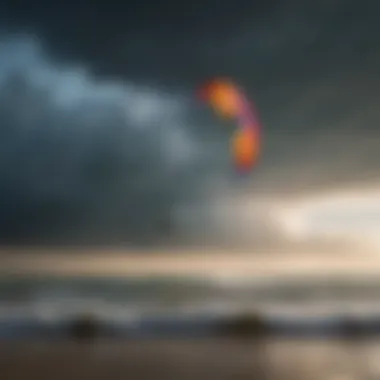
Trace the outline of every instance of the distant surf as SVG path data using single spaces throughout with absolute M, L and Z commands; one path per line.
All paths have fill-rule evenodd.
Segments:
M 54 337 L 71 320 L 83 314 L 92 315 L 106 324 L 120 336 L 126 333 L 138 336 L 161 333 L 204 334 L 213 330 L 220 321 L 233 319 L 244 313 L 254 313 L 259 315 L 279 331 L 324 331 L 334 329 L 342 318 L 354 318 L 362 323 L 375 323 L 380 315 L 380 303 L 377 296 L 380 289 L 380 282 L 370 278 L 354 281 L 339 279 L 303 280 L 280 282 L 236 281 L 232 284 L 196 278 L 155 277 L 131 278 L 86 277 L 2 276 L 0 280 L 0 338 L 13 338 L 17 336 L 35 336 L 47 334 Z

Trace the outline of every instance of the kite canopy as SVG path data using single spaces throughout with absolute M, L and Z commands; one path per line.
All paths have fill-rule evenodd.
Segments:
M 240 172 L 246 172 L 251 170 L 255 165 L 258 159 L 260 151 L 260 131 L 261 127 L 253 107 L 249 102 L 242 91 L 231 81 L 224 79 L 216 79 L 205 84 L 199 91 L 199 95 L 202 100 L 209 102 L 217 114 L 222 117 L 230 119 L 235 119 L 237 122 L 238 129 L 233 136 L 231 142 L 231 151 L 236 168 Z

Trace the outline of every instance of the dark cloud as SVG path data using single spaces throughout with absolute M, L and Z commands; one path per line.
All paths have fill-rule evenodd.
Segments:
M 198 232 L 194 239 L 220 239 L 212 231 L 213 221 L 206 215 L 210 201 L 230 190 L 230 177 L 227 146 L 229 133 L 190 100 L 194 87 L 208 76 L 232 75 L 257 102 L 264 125 L 264 155 L 247 192 L 281 194 L 285 189 L 311 186 L 378 175 L 379 77 L 377 73 L 380 62 L 378 11 L 380 6 L 374 1 L 267 1 L 210 2 L 192 3 L 154 2 L 106 2 L 48 4 L 31 7 L 16 1 L 3 6 L 3 38 L 0 45 L 0 115 L 2 122 L 0 133 L 0 193 L 2 200 L 0 211 L 0 237 L 3 242 L 101 242 L 151 243 L 180 239 L 195 227 Z M 183 220 L 189 207 L 200 211 L 197 217 Z M 14 38 L 14 31 L 25 34 Z M 232 223 L 240 223 L 237 215 Z
M 176 233 L 172 214 L 178 204 L 196 198 L 203 185 L 212 181 L 212 159 L 205 157 L 201 139 L 193 134 L 186 119 L 187 102 L 181 95 L 169 94 L 157 89 L 120 82 L 98 81 L 82 67 L 68 67 L 50 61 L 36 40 L 26 36 L 5 38 L 0 46 L 0 109 L 2 124 L 1 135 L 1 176 L 0 187 L 1 197 L 0 238 L 5 242 L 39 241 L 100 242 L 126 241 L 132 243 L 155 241 L 167 238 Z

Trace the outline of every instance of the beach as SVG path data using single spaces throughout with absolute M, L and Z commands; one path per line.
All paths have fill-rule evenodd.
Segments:
M 188 380 L 283 379 L 295 380 L 324 379 L 359 379 L 378 378 L 380 370 L 376 364 L 380 347 L 378 343 L 366 343 L 357 345 L 334 341 L 295 341 L 241 342 L 228 339 L 185 340 L 110 342 L 100 342 L 92 344 L 78 344 L 71 342 L 48 343 L 44 342 L 17 342 L 0 344 L 0 371 L 2 380 L 45 379 L 96 380 L 137 379 L 146 380 L 155 379 L 176 380 L 181 379 Z
M 15 339 L 0 343 L 0 380 L 78 380 L 158 379 L 169 380 L 237 380 L 241 379 L 268 380 L 296 380 L 375 379 L 380 378 L 380 368 L 376 365 L 380 352 L 380 343 L 376 341 L 368 342 L 304 338 L 299 340 L 273 338 L 261 341 L 203 337 L 187 339 L 177 337 L 162 339 L 122 339 L 113 340 L 100 339 L 92 343 L 86 342 L 77 343 L 63 339 L 48 342 L 38 338 L 23 341 Z M 350 281 L 372 277 L 376 278 L 380 271 L 380 261 L 373 255 L 342 254 L 338 255 L 288 255 L 274 254 L 252 256 L 248 254 L 194 253 L 159 253 L 142 255 L 138 253 L 125 256 L 121 253 L 99 252 L 71 255 L 52 252 L 48 255 L 38 252 L 3 254 L 1 270 L 3 275 L 31 276 L 25 283 L 28 302 L 32 302 L 33 309 L 47 314 L 46 308 L 56 299 L 66 310 L 65 298 L 81 293 L 82 282 L 74 286 L 75 281 L 69 277 L 94 278 L 94 294 L 101 296 L 105 285 L 111 286 L 113 277 L 128 279 L 161 276 L 177 277 L 182 280 L 167 287 L 154 282 L 139 289 L 132 282 L 124 288 L 121 282 L 119 293 L 126 298 L 128 289 L 134 289 L 134 295 L 141 296 L 142 289 L 161 301 L 168 290 L 176 290 L 183 302 L 188 291 L 180 286 L 186 278 L 206 278 L 216 280 L 228 289 L 238 280 L 246 278 L 285 284 L 290 280 L 310 280 L 314 278 L 323 285 L 327 278 L 345 278 Z M 33 275 L 67 278 L 64 282 L 38 282 Z M 57 293 L 57 289 L 70 289 L 68 295 Z M 25 303 L 20 287 L 20 282 L 14 297 L 18 294 Z M 96 285 L 99 277 L 104 277 L 100 288 Z M 84 298 L 79 298 L 81 306 L 87 296 L 85 292 Z M 32 282 L 37 281 L 35 290 Z M 309 311 L 310 306 L 302 306 Z M 118 286 L 112 291 L 117 293 Z

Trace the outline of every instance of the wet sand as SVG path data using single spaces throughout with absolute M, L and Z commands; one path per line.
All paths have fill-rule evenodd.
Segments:
M 294 341 L 268 342 L 260 344 L 217 339 L 177 341 L 103 342 L 95 344 L 75 344 L 71 342 L 50 343 L 42 342 L 27 343 L 17 342 L 0 344 L 0 372 L 2 380 L 61 380 L 118 380 L 135 379 L 147 380 L 154 379 L 175 380 L 184 379 L 204 380 L 275 379 L 302 380 L 357 379 L 380 378 L 380 369 L 377 364 L 380 350 L 380 343 L 374 343 L 358 346 L 349 346 L 340 342 L 312 341 L 306 342 Z

